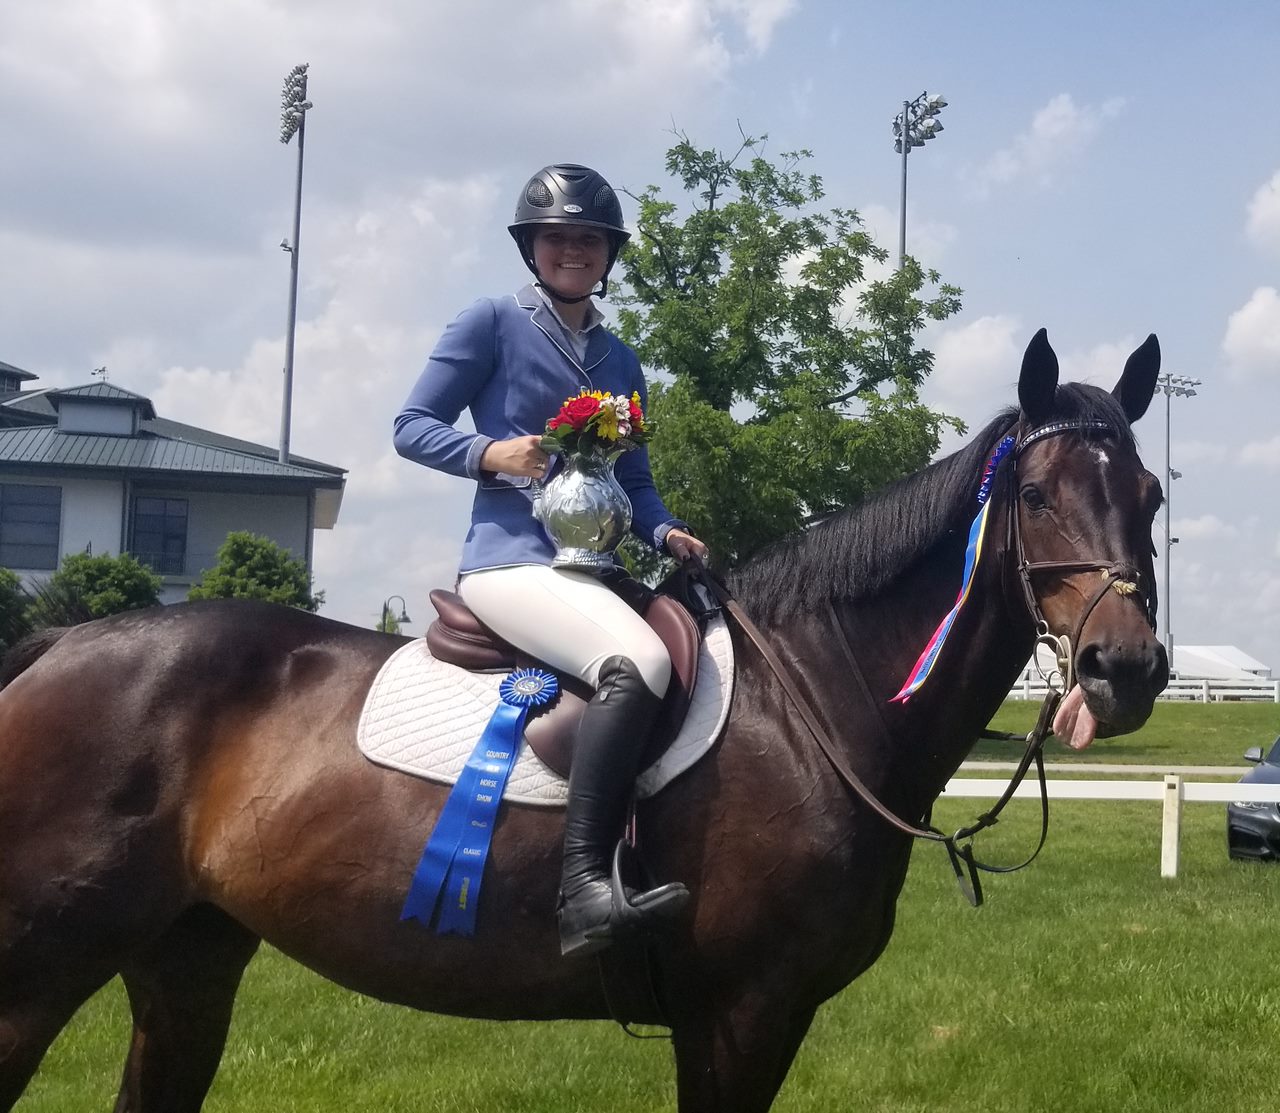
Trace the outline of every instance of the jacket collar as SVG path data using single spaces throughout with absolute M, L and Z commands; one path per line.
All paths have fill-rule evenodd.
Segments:
M 607 357 L 611 347 L 608 332 L 602 326 L 590 329 L 585 358 L 581 363 L 563 336 L 563 325 L 532 284 L 527 284 L 515 296 L 518 305 L 531 313 L 531 320 L 548 338 L 576 369 L 585 372 L 590 371 Z

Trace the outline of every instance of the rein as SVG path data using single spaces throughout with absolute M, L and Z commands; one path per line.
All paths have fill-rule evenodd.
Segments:
M 932 825 L 918 826 L 901 819 L 857 776 L 819 721 L 779 657 L 725 586 L 704 568 L 703 578 L 713 595 L 767 662 L 827 760 L 845 787 L 892 827 L 909 837 L 944 844 L 961 889 L 976 908 L 983 900 L 978 871 L 1005 873 L 1026 867 L 1038 854 L 1047 839 L 1048 803 L 1042 750 L 1062 694 L 1051 688 L 1043 704 L 1035 728 L 1027 735 L 1025 752 L 1007 788 L 995 805 L 972 823 L 948 835 Z M 1034 762 L 1037 768 L 1042 800 L 1042 827 L 1039 843 L 1028 859 L 1016 866 L 998 868 L 975 860 L 971 843 L 973 836 L 996 823 L 999 816 Z M 877 708 L 839 621 L 835 623 L 840 642 L 862 691 Z M 887 735 L 887 727 L 877 714 L 881 731 Z
M 730 592 L 696 557 L 692 559 L 709 590 L 767 662 L 825 757 L 845 787 L 892 827 L 908 837 L 944 844 L 961 890 L 975 907 L 983 902 L 979 872 L 1008 873 L 1024 868 L 1034 860 L 1047 840 L 1049 809 L 1043 751 L 1059 702 L 1074 683 L 1074 647 L 1079 643 L 1085 624 L 1107 591 L 1113 588 L 1125 595 L 1138 591 L 1139 570 L 1123 562 L 1093 560 L 1030 562 L 1026 557 L 1018 511 L 1018 491 L 1015 472 L 1006 522 L 1006 552 L 1016 553 L 1018 573 L 1028 611 L 1036 625 L 1036 644 L 1046 644 L 1055 651 L 1060 688 L 1051 682 L 1033 730 L 1026 735 L 1024 752 L 1006 788 L 995 804 L 972 823 L 948 835 L 934 827 L 927 814 L 921 826 L 903 820 L 880 800 L 855 773 L 819 721 L 785 665 Z M 1042 820 L 1038 845 L 1024 861 L 1014 866 L 996 866 L 976 860 L 971 842 L 977 833 L 994 825 L 1034 763 L 1040 788 Z M 1053 635 L 1036 596 L 1031 576 L 1036 573 L 1069 574 L 1101 570 L 1103 581 L 1089 599 L 1069 635 Z M 890 733 L 833 606 L 828 604 L 832 625 L 860 692 L 876 713 L 876 724 L 887 741 Z M 1112 429 L 1107 423 L 1074 421 L 1041 426 L 1022 436 L 1013 452 L 1014 463 L 1027 446 L 1049 436 L 1070 432 Z M 1019 736 L 985 731 L 982 736 L 1010 740 Z

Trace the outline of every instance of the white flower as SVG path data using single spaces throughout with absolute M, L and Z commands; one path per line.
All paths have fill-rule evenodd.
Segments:
M 619 437 L 626 437 L 630 435 L 632 431 L 632 426 L 630 422 L 625 420 L 619 420 L 618 425 Z
M 630 415 L 630 400 L 623 396 L 617 395 L 608 400 L 617 414 L 619 422 L 629 421 Z

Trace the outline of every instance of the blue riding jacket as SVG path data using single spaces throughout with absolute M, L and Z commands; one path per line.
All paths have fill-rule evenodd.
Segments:
M 404 458 L 477 482 L 470 527 L 463 548 L 460 573 L 521 564 L 550 564 L 556 549 L 531 511 L 536 488 L 530 478 L 479 470 L 480 457 L 492 441 L 540 433 L 565 400 L 585 388 L 628 396 L 637 391 L 647 410 L 647 387 L 635 352 L 601 326 L 590 330 L 585 359 L 579 362 L 555 315 L 530 284 L 514 296 L 481 299 L 457 317 L 445 330 L 395 422 L 394 446 Z M 633 505 L 632 532 L 662 552 L 666 536 L 673 527 L 688 528 L 665 507 L 655 487 L 646 447 L 622 454 L 614 472 Z M 470 410 L 477 433 L 465 433 L 453 427 L 464 409 Z

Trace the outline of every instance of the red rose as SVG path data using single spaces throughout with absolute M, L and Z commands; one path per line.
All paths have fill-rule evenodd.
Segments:
M 633 399 L 629 404 L 630 421 L 635 425 L 642 424 L 644 419 L 643 410 Z
M 562 408 L 561 413 L 573 426 L 575 430 L 580 432 L 585 429 L 590 419 L 596 415 L 599 409 L 599 400 L 584 394 L 567 402 Z
M 547 423 L 547 430 L 552 431 L 566 425 L 571 425 L 570 420 L 566 417 L 563 411 Z

